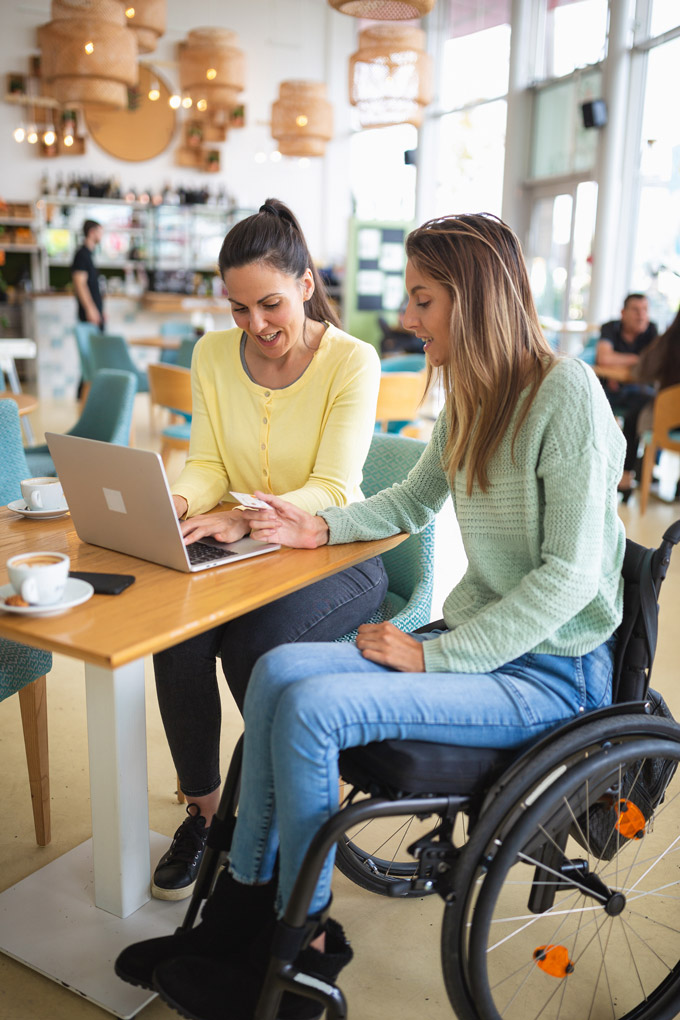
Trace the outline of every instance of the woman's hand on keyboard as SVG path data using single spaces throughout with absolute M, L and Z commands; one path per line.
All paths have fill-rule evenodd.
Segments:
M 250 527 L 241 510 L 234 510 L 226 512 L 198 515 L 187 520 L 179 521 L 186 546 L 207 537 L 212 537 L 221 542 L 233 542 L 247 535 Z

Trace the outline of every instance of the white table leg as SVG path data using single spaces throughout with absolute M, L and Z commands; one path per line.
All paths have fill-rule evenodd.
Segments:
M 156 994 L 126 984 L 115 976 L 113 964 L 118 953 L 131 942 L 171 934 L 183 917 L 187 903 L 151 900 L 149 891 L 151 866 L 167 848 L 168 838 L 153 833 L 149 835 L 143 661 L 114 670 L 86 665 L 86 689 L 93 837 L 0 894 L 0 950 L 121 1018 L 133 1018 Z
M 150 875 L 144 677 L 143 661 L 139 660 L 118 669 L 112 670 L 85 664 L 95 891 L 95 904 L 123 919 L 149 900 Z

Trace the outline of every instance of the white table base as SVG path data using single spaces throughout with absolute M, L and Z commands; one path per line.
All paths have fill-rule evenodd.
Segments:
M 134 913 L 123 919 L 95 906 L 92 858 L 92 841 L 88 840 L 0 894 L 0 950 L 8 955 L 120 1018 L 132 1018 L 155 997 L 155 993 L 128 985 L 115 975 L 112 965 L 120 951 L 131 942 L 171 934 L 182 921 L 189 901 L 169 902 L 152 899 Z M 151 832 L 151 862 L 153 866 L 168 847 L 168 837 Z

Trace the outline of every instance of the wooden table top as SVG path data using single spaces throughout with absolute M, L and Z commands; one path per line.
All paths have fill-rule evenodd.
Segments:
M 622 365 L 615 365 L 605 366 L 597 364 L 593 366 L 594 373 L 599 377 L 622 383 L 630 383 L 635 381 L 630 366 Z
M 181 338 L 176 336 L 170 336 L 156 335 L 158 336 L 138 337 L 133 337 L 128 340 L 129 344 L 135 346 L 141 346 L 159 348 L 165 350 L 174 350 L 179 349 Z
M 12 399 L 17 403 L 20 416 L 30 413 L 38 408 L 38 398 L 32 395 L 23 393 L 15 393 L 11 391 L 5 390 L 0 392 L 0 399 Z
M 108 668 L 115 668 L 168 647 L 398 545 L 406 536 L 402 534 L 374 542 L 358 542 L 307 550 L 283 549 L 263 556 L 195 573 L 184 573 L 79 541 L 69 515 L 55 520 L 27 520 L 2 507 L 0 515 L 0 585 L 7 583 L 6 561 L 13 555 L 28 551 L 54 551 L 69 554 L 72 570 L 134 574 L 137 581 L 118 596 L 95 595 L 87 602 L 55 617 L 32 617 L 0 611 L 0 636 L 52 651 Z

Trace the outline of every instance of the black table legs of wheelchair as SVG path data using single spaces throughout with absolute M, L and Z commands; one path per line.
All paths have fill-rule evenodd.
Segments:
M 178 931 L 191 929 L 194 925 L 203 901 L 207 899 L 212 889 L 222 854 L 229 850 L 235 824 L 236 809 L 240 790 L 240 782 L 243 751 L 243 735 L 241 735 L 234 749 L 219 805 L 211 824 L 209 836 L 198 873 L 194 890 L 184 919 Z

